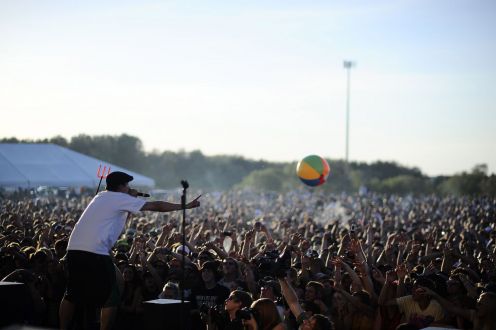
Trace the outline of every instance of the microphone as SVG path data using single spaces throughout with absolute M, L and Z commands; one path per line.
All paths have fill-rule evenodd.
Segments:
M 136 195 L 140 197 L 150 197 L 150 194 L 139 192 L 138 191 Z

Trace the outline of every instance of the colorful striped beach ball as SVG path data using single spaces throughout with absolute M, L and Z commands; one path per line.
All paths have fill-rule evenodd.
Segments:
M 312 186 L 318 186 L 324 183 L 329 175 L 330 169 L 329 165 L 325 159 L 319 156 L 315 155 L 310 155 L 299 161 L 297 165 L 296 172 L 301 181 L 307 185 Z

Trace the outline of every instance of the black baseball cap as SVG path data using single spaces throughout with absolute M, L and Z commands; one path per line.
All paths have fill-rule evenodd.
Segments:
M 133 176 L 129 175 L 126 173 L 119 171 L 114 171 L 109 174 L 106 178 L 106 182 L 107 188 L 108 190 L 112 190 L 116 189 L 119 185 L 124 185 L 129 182 L 133 180 Z

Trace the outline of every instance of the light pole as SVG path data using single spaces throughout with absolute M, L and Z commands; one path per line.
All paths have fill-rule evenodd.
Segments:
M 343 63 L 344 67 L 347 71 L 347 89 L 346 110 L 346 142 L 345 159 L 345 163 L 348 164 L 349 156 L 349 119 L 350 97 L 350 70 L 355 64 L 354 62 L 347 60 L 346 59 Z

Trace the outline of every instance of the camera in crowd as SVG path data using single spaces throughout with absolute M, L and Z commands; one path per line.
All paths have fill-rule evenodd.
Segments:
M 202 304 L 199 308 L 199 312 L 202 314 L 209 316 L 212 323 L 219 325 L 219 324 L 223 324 L 224 322 L 223 314 L 225 313 L 224 308 L 222 305 L 216 305 L 211 307 L 205 304 Z
M 274 269 L 273 270 L 273 274 L 278 278 L 284 278 L 291 267 L 291 250 L 290 248 L 286 248 L 283 252 L 275 261 Z
M 241 309 L 236 311 L 236 319 L 243 320 L 250 320 L 252 316 L 253 316 L 255 320 L 258 320 L 258 312 L 254 309 L 247 307 Z
M 258 261 L 258 265 L 259 271 L 262 276 L 274 276 L 274 275 L 278 278 L 284 278 L 287 272 L 291 267 L 291 250 L 287 248 L 281 255 L 277 255 L 277 251 L 272 251 L 266 252 L 264 256 Z

